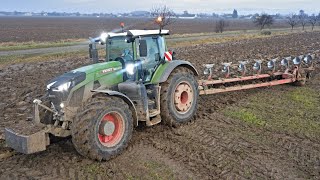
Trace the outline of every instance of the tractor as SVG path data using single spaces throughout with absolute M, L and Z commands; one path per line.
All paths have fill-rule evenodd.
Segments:
M 285 84 L 295 84 L 300 86 L 304 85 L 315 69 L 315 63 L 316 55 L 311 53 L 296 57 L 275 58 L 268 61 L 255 60 L 249 69 L 249 61 L 240 61 L 238 65 L 230 62 L 221 64 L 220 72 L 223 77 L 217 78 L 213 76 L 217 71 L 215 64 L 204 64 L 204 74 L 208 78 L 198 80 L 199 73 L 190 62 L 176 59 L 174 52 L 168 50 L 166 45 L 165 36 L 170 34 L 168 30 L 158 29 L 160 30 L 130 30 L 118 33 L 102 33 L 98 38 L 90 38 L 89 55 L 93 63 L 66 73 L 49 81 L 46 87 L 46 95 L 40 99 L 34 99 L 34 114 L 33 123 L 19 131 L 14 128 L 5 128 L 5 134 L 6 144 L 17 151 L 22 153 L 29 154 L 45 150 L 50 143 L 50 139 L 57 137 L 71 137 L 76 150 L 82 155 L 97 160 L 107 160 L 118 155 L 127 147 L 133 132 L 133 128 L 141 124 L 152 126 L 161 122 L 172 127 L 176 127 L 193 119 L 196 112 L 199 95 L 212 94 Z M 99 55 L 101 51 L 100 46 L 105 50 L 105 56 Z
M 167 50 L 165 36 L 169 34 L 169 30 L 131 30 L 120 33 L 102 33 L 98 38 L 90 38 L 89 55 L 93 63 L 66 73 L 49 81 L 46 88 L 47 93 L 43 98 L 34 100 L 34 116 L 33 123 L 26 129 L 31 129 L 32 133 L 18 132 L 11 128 L 6 128 L 5 135 L 7 145 L 22 153 L 28 154 L 46 150 L 46 146 L 50 144 L 50 137 L 72 137 L 72 141 L 76 149 L 81 155 L 98 160 L 107 160 L 121 153 L 127 146 L 131 138 L 134 129 L 139 123 L 143 123 L 147 126 L 152 126 L 162 121 L 170 126 L 176 126 L 189 121 L 194 117 L 196 111 L 199 92 L 197 79 L 198 73 L 194 66 L 190 62 L 179 60 L 174 60 L 174 53 Z M 99 52 L 102 44 L 106 52 L 104 58 L 100 60 Z

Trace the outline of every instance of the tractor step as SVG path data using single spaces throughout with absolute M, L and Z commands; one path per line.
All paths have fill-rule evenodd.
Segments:
M 150 109 L 154 109 L 156 106 L 156 102 L 152 100 L 149 99 L 148 102 L 148 108 Z
M 161 122 L 161 116 L 159 115 L 156 116 L 151 119 L 151 120 L 146 122 L 147 127 L 148 126 L 152 126 L 157 124 Z

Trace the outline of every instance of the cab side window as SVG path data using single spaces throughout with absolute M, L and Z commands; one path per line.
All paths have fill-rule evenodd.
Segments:
M 144 43 L 143 46 L 146 46 L 146 49 L 147 53 L 140 53 L 140 57 L 142 61 L 142 65 L 145 73 L 145 77 L 144 81 L 150 81 L 151 78 L 159 59 L 160 54 L 159 49 L 158 42 L 158 38 L 150 37 L 143 37 L 142 40 L 145 41 L 145 45 Z M 141 47 L 142 44 L 140 44 Z
M 158 45 L 157 38 L 150 37 L 146 37 L 145 39 L 147 44 L 147 48 L 148 54 L 147 58 L 149 62 L 154 62 L 156 61 L 156 57 L 158 53 L 159 55 L 159 50 Z

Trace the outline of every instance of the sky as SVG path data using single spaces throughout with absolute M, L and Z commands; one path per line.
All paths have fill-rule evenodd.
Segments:
M 280 13 L 284 14 L 293 13 L 297 13 L 300 9 L 304 9 L 306 13 L 310 14 L 314 13 L 318 14 L 320 11 L 320 0 L 232 0 L 234 1 L 228 0 L 0 0 L 0 11 L 15 11 L 13 10 L 28 12 L 38 12 L 45 11 L 50 12 L 54 11 L 59 12 L 69 12 L 92 13 L 97 12 L 110 13 L 129 12 L 137 10 L 150 10 L 153 6 L 166 5 L 172 9 L 177 13 L 181 13 L 185 10 L 187 10 L 191 13 L 199 13 L 203 12 L 207 13 L 211 13 L 215 12 L 219 14 L 226 13 L 235 9 L 239 10 L 239 14 L 246 14 L 255 12 L 262 13 L 262 12 L 269 13 Z

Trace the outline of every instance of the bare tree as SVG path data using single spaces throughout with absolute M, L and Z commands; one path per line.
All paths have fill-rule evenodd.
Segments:
M 298 17 L 299 19 L 299 21 L 303 28 L 304 31 L 305 29 L 305 27 L 308 22 L 308 15 L 303 12 L 300 11 L 300 13 Z
M 165 6 L 154 6 L 151 10 L 151 16 L 155 18 L 155 20 L 154 20 L 159 26 L 160 30 L 164 28 L 166 26 L 172 24 L 176 21 L 176 15 L 173 10 L 168 7 L 169 6 L 163 5 Z
M 260 31 L 261 30 L 266 26 L 270 27 L 274 22 L 274 18 L 270 15 L 266 14 L 260 14 L 262 15 L 258 15 L 253 21 L 253 22 L 255 25 L 260 27 Z
M 316 14 L 312 14 L 309 18 L 309 23 L 310 23 L 312 27 L 312 32 L 314 30 L 314 26 L 315 26 L 318 20 L 318 17 L 314 15 Z
M 299 20 L 296 14 L 291 14 L 291 15 L 287 17 L 287 22 L 291 27 L 292 28 L 291 31 L 293 30 L 294 26 L 296 26 L 299 22 Z
M 218 33 L 222 33 L 225 29 L 226 26 L 227 28 L 228 24 L 224 19 L 220 19 L 216 21 L 215 28 L 215 32 Z

